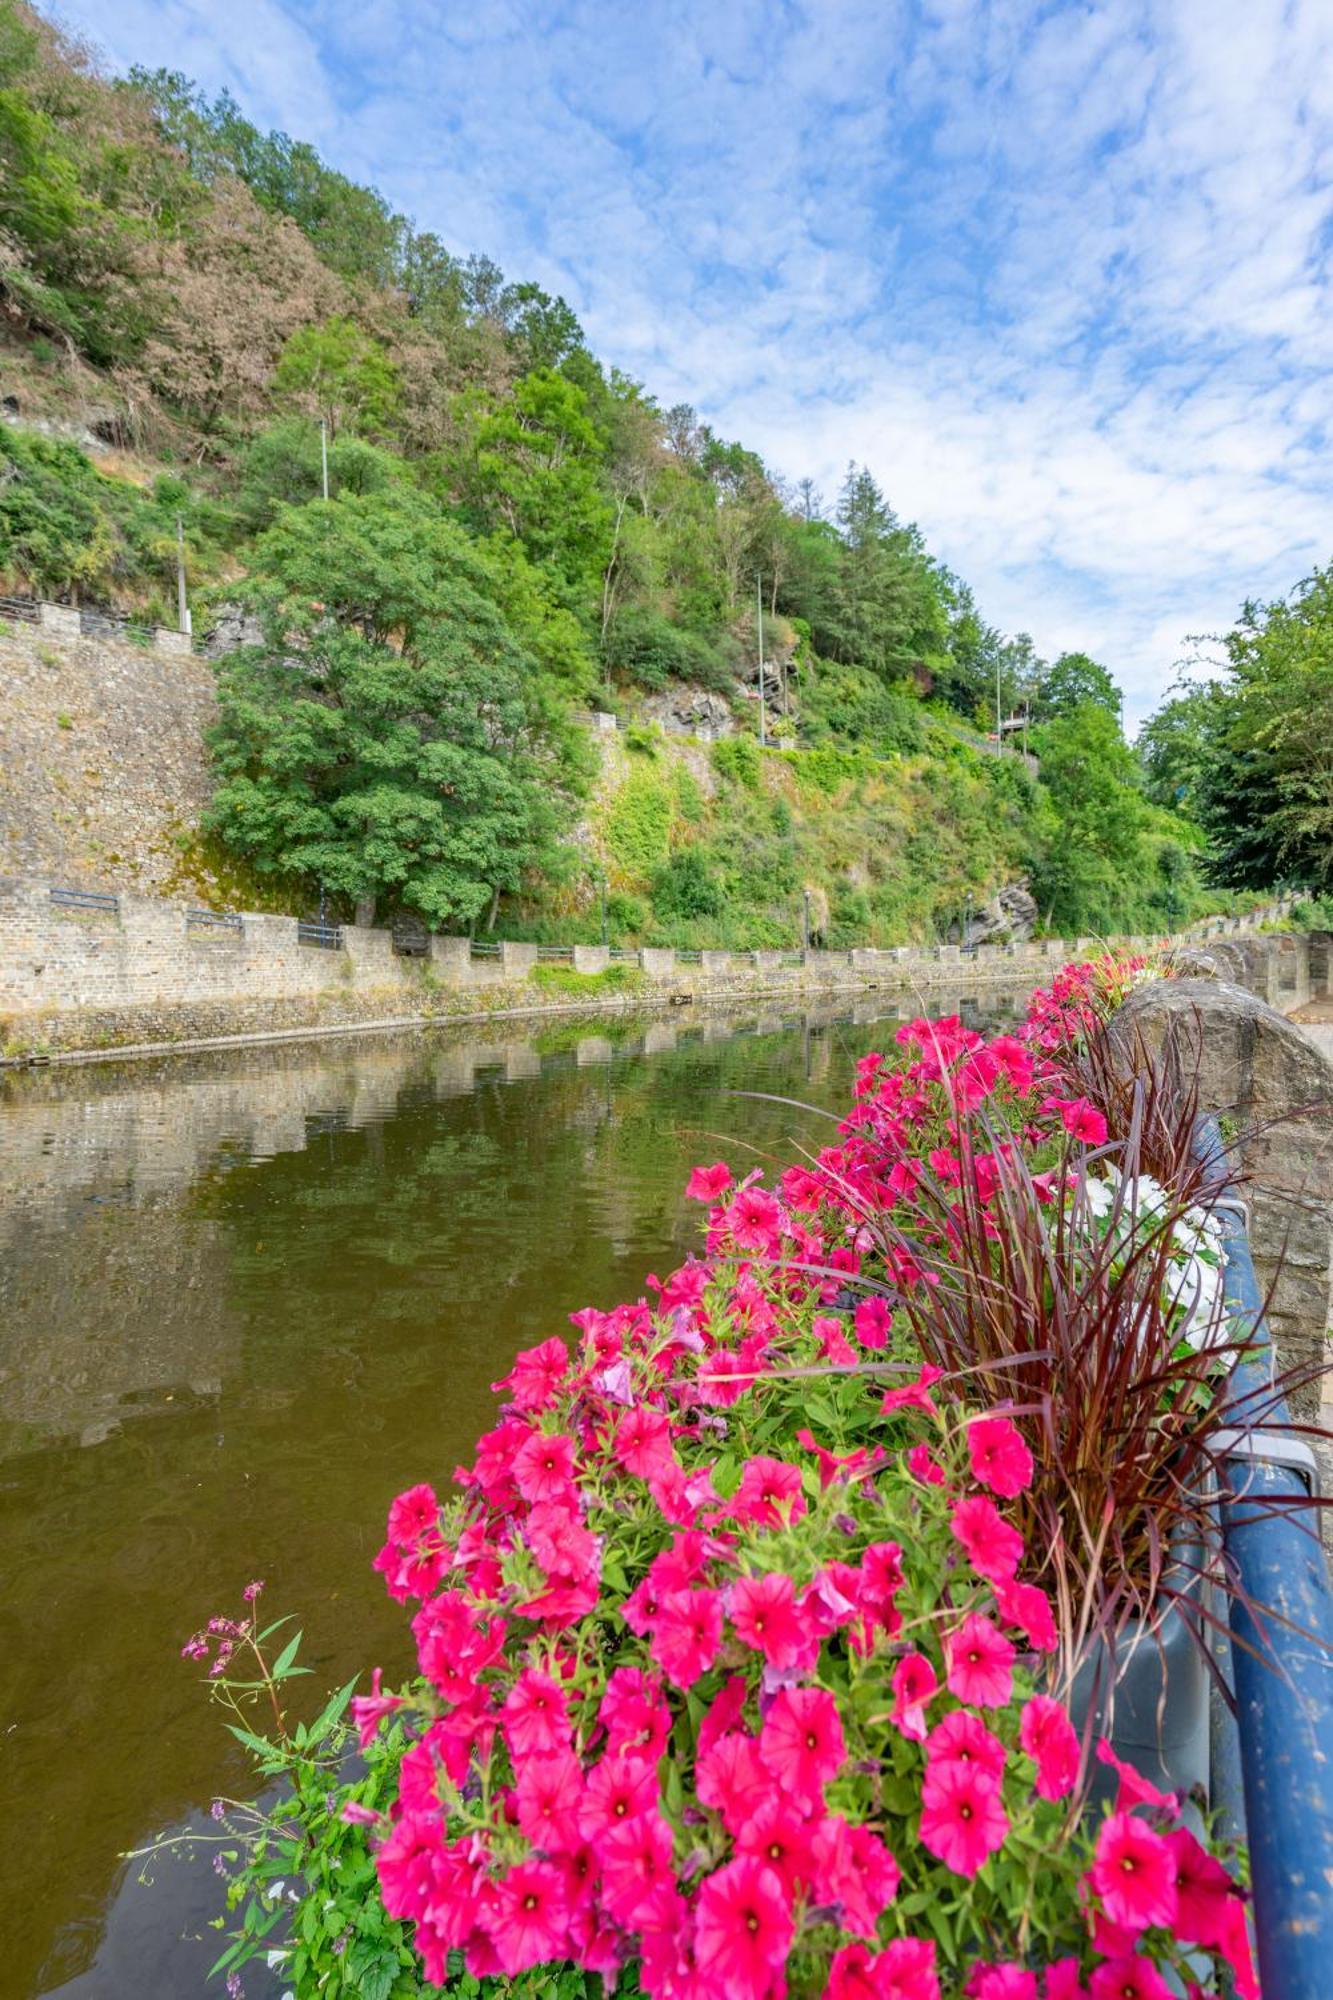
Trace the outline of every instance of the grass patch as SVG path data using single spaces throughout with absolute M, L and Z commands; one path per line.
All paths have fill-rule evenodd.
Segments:
M 643 989 L 646 977 L 639 966 L 616 962 L 600 972 L 582 973 L 564 965 L 545 963 L 534 966 L 530 976 L 533 982 L 544 991 L 581 997 L 605 993 L 636 993 Z

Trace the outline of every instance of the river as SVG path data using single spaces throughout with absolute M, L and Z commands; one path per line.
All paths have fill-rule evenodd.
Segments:
M 887 1041 L 902 1011 L 873 994 L 853 1012 L 554 1025 L 534 1036 L 503 1026 L 0 1077 L 0 1793 L 9 1856 L 2 1989 L 13 2000 L 189 2000 L 221 1945 L 206 1925 L 221 1901 L 205 1855 L 156 1861 L 149 1886 L 119 1857 L 168 1829 L 204 1824 L 212 1796 L 247 1792 L 248 1774 L 179 1645 L 213 1611 L 235 1611 L 245 1582 L 266 1579 L 265 1610 L 301 1613 L 312 1696 L 379 1662 L 390 1682 L 410 1668 L 408 1623 L 370 1570 L 392 1494 L 423 1477 L 443 1486 L 492 1414 L 489 1386 L 519 1348 L 565 1328 L 571 1310 L 640 1294 L 646 1272 L 667 1272 L 698 1240 L 700 1213 L 680 1195 L 690 1165 L 723 1153 L 742 1170 L 792 1157 L 792 1142 L 825 1143 L 828 1124 L 748 1091 L 840 1108 L 858 1055 Z M 990 996 L 966 1013 L 984 1025 L 1022 1004 Z

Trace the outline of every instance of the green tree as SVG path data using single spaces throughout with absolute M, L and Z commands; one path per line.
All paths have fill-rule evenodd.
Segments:
M 1265 888 L 1284 881 L 1299 882 L 1322 894 L 1333 888 L 1333 564 L 1315 570 L 1288 599 L 1265 605 L 1247 603 L 1226 644 L 1228 672 L 1215 710 L 1206 718 L 1206 752 L 1197 783 L 1198 816 L 1208 836 L 1213 878 L 1234 887 Z
M 401 387 L 397 369 L 381 344 L 357 326 L 350 317 L 340 316 L 298 329 L 286 342 L 273 378 L 277 394 L 315 418 L 325 420 L 332 436 L 345 429 L 367 436 L 391 436 L 401 407 Z
M 1118 718 L 1120 710 L 1121 694 L 1109 671 L 1084 652 L 1064 652 L 1042 672 L 1036 686 L 1032 709 L 1033 719 L 1042 720 L 1070 713 L 1085 703 L 1092 702 Z
M 211 741 L 218 783 L 207 823 L 261 871 L 297 878 L 353 901 L 411 908 L 433 925 L 474 925 L 535 868 L 551 865 L 569 799 L 571 772 L 536 666 L 491 597 L 493 577 L 463 533 L 415 496 L 383 492 L 285 510 L 256 546 L 252 594 L 264 620 L 265 642 L 228 656 L 219 664 L 219 720 Z
M 899 523 L 868 469 L 850 466 L 836 513 L 843 545 L 833 595 L 831 630 L 833 656 L 847 663 L 861 665 L 892 681 L 930 670 L 946 658 L 947 621 L 942 592 L 917 529 Z
M 1121 926 L 1141 858 L 1146 823 L 1136 758 L 1122 740 L 1116 720 L 1099 702 L 1088 701 L 1044 725 L 1034 743 L 1041 760 L 1041 778 L 1054 818 L 1034 875 L 1034 887 L 1047 922 L 1066 931 L 1111 930 Z
M 1195 686 L 1184 686 L 1174 694 L 1141 726 L 1135 746 L 1144 770 L 1146 795 L 1154 804 L 1166 809 L 1192 814 L 1196 811 L 1198 794 L 1205 771 L 1218 755 L 1214 742 L 1225 713 L 1227 698 L 1220 684 L 1214 681 Z
M 522 542 L 532 560 L 549 568 L 586 599 L 602 571 L 609 548 L 612 514 L 600 476 L 602 442 L 588 417 L 584 392 L 550 369 L 536 369 L 517 381 L 508 400 L 492 402 L 477 423 L 468 485 L 486 526 L 505 529 Z

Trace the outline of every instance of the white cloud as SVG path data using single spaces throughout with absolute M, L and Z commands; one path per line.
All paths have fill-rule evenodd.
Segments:
M 120 62 L 166 63 L 233 90 L 253 116 L 311 138 L 344 170 L 369 180 L 457 249 L 479 249 L 571 297 L 598 351 L 757 447 L 781 470 L 835 489 L 848 456 L 872 463 L 894 504 L 973 585 L 992 619 L 1032 631 L 1042 651 L 1085 645 L 1126 680 L 1131 714 L 1143 711 L 1169 679 L 1184 633 L 1226 621 L 1244 596 L 1280 591 L 1333 549 L 1327 442 L 1333 419 L 1328 258 L 1333 150 L 1333 14 L 1322 0 L 1018 0 L 1002 9 L 974 0 L 663 1 L 635 8 L 598 0 L 235 0 L 224 14 L 203 0 L 66 0 L 67 12 Z

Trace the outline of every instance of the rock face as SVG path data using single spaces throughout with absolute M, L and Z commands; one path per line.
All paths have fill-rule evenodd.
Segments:
M 1032 936 L 1039 914 L 1038 907 L 1025 882 L 1021 881 L 1002 889 L 989 903 L 973 913 L 961 941 L 967 948 L 982 944 L 1026 940 Z
M 216 659 L 243 646 L 261 643 L 264 635 L 260 622 L 254 614 L 235 604 L 227 604 L 218 608 L 201 650 L 208 659 Z
M 1153 1050 L 1173 1042 L 1186 1066 L 1199 1061 L 1201 1108 L 1234 1118 L 1241 1134 L 1239 1153 L 1250 1181 L 1244 1192 L 1250 1207 L 1250 1238 L 1257 1278 L 1270 1300 L 1268 1316 L 1283 1367 L 1324 1365 L 1333 1313 L 1333 1065 L 1298 1028 L 1240 986 L 1207 975 L 1149 983 L 1133 992 L 1115 1018 L 1113 1034 L 1129 1039 L 1137 1032 Z M 1310 1409 L 1318 1400 L 1318 1387 L 1292 1398 L 1296 1408 Z
M 698 736 L 706 740 L 713 740 L 733 734 L 736 726 L 729 703 L 723 695 L 709 690 L 682 684 L 644 699 L 643 708 L 645 718 L 659 724 L 666 733 Z

